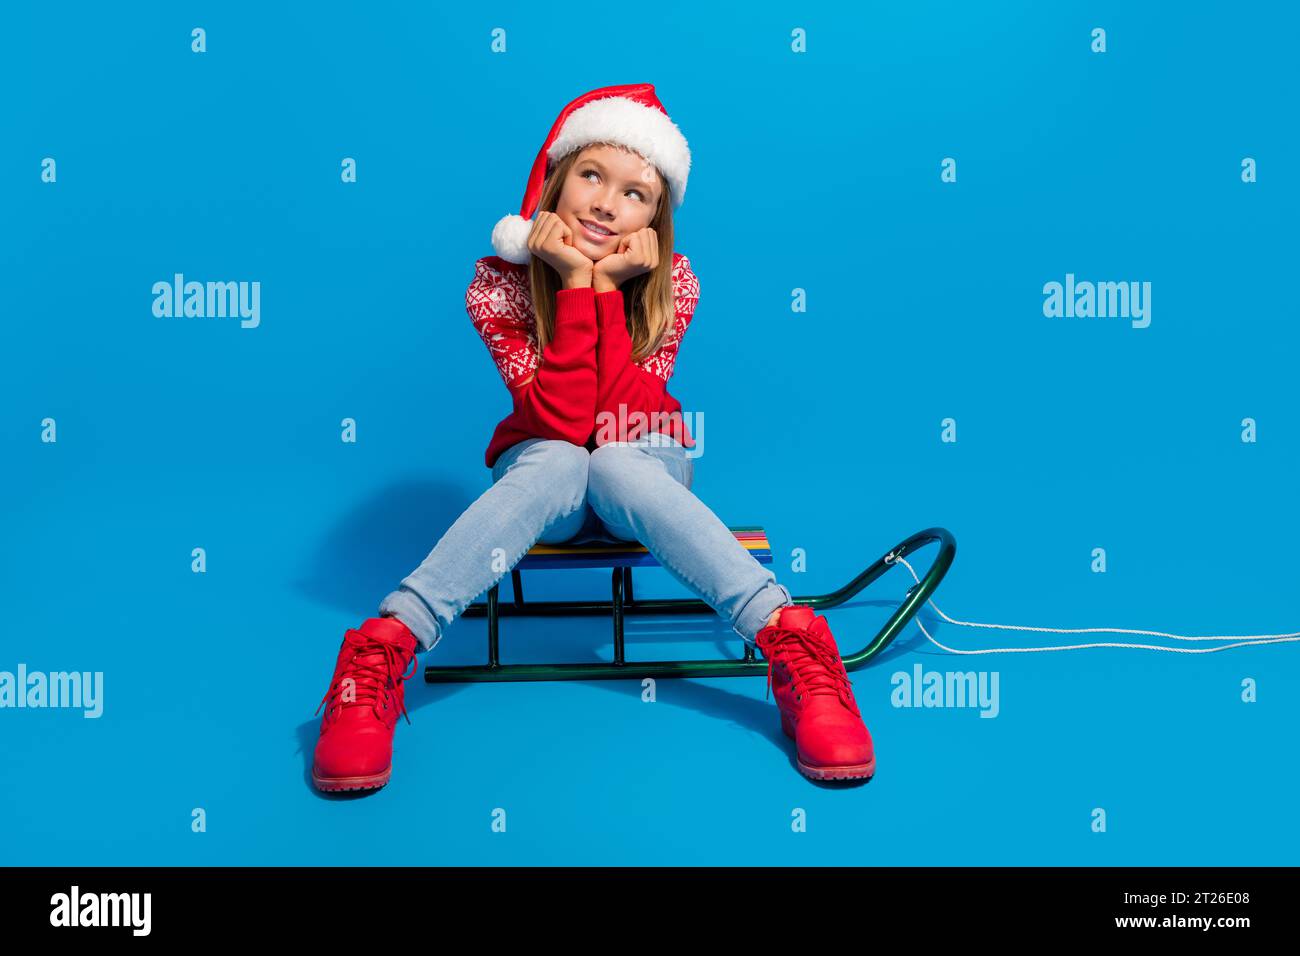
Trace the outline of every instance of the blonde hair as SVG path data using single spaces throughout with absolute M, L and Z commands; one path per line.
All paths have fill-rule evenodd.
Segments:
M 649 225 L 655 231 L 659 245 L 659 265 L 652 270 L 627 280 L 621 287 L 625 309 L 629 312 L 629 332 L 633 345 L 632 358 L 639 361 L 656 351 L 675 322 L 675 299 L 672 278 L 673 256 L 673 232 L 672 209 L 667 182 L 660 173 L 661 188 L 656 210 Z M 536 256 L 531 256 L 528 269 L 539 353 L 554 336 L 556 294 L 562 287 L 560 276 L 554 268 Z M 537 209 L 554 212 L 569 172 L 583 150 L 572 151 L 558 162 L 545 181 Z M 619 144 L 592 143 L 587 146 L 610 145 L 626 150 Z

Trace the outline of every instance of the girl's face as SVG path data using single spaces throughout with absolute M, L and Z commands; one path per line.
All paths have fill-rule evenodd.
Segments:
M 594 262 L 616 252 L 621 237 L 651 225 L 664 185 L 655 167 L 634 151 L 606 145 L 595 145 L 584 148 L 570 168 L 558 199 L 556 213 L 572 231 L 574 246 Z

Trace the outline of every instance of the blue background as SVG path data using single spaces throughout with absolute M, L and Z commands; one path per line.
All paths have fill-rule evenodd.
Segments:
M 955 533 L 959 555 L 935 602 L 958 620 L 1239 634 L 1296 630 L 1294 480 L 1300 439 L 1295 393 L 1296 17 L 1285 6 L 1020 3 L 979 10 L 953 3 L 545 8 L 534 4 L 154 4 L 9 7 L 0 37 L 0 215 L 2 219 L 0 669 L 104 671 L 105 712 L 0 710 L 0 863 L 1282 864 L 1296 862 L 1296 644 L 1191 656 L 1118 649 L 958 658 L 933 648 L 914 626 L 853 682 L 879 756 L 875 780 L 848 790 L 802 779 L 761 679 L 660 681 L 654 705 L 630 682 L 430 686 L 412 679 L 389 787 L 358 800 L 318 796 L 307 776 L 324 693 L 343 632 L 363 620 L 490 480 L 481 454 L 509 399 L 464 310 L 464 291 L 498 217 L 517 210 L 531 162 L 562 104 L 595 86 L 651 81 L 692 146 L 693 170 L 675 234 L 701 280 L 701 299 L 670 388 L 708 426 L 694 490 L 729 524 L 765 524 L 778 554 L 777 575 L 798 597 L 833 590 L 916 530 L 939 524 Z M 151 286 L 178 271 L 195 280 L 260 280 L 262 324 L 153 317 Z M 998 670 L 1002 711 L 892 708 L 890 675 L 920 662 L 928 670 Z M 1152 321 L 1044 318 L 1042 285 L 1077 278 L 1152 282 Z M 506 661 L 608 658 L 607 621 L 503 621 Z M 724 621 L 632 619 L 628 656 L 648 659 L 740 653 Z M 829 619 L 845 651 L 865 645 L 912 581 L 898 568 Z M 608 596 L 605 571 L 526 574 L 530 597 Z M 420 664 L 480 662 L 485 621 L 464 618 Z M 964 648 L 1059 642 L 1049 636 L 957 629 L 923 616 L 940 641 Z M 638 595 L 690 596 L 658 568 L 637 573 Z M 357 158 L 358 183 L 340 183 L 342 157 Z M 790 53 L 791 28 L 808 30 L 808 53 Z M 190 52 L 192 27 L 207 29 L 208 53 Z M 207 549 L 207 574 L 190 572 L 191 548 Z M 958 159 L 958 182 L 939 181 L 942 158 Z M 490 52 L 492 28 L 508 30 L 508 53 Z M 1107 29 L 1107 53 L 1089 51 L 1092 27 Z M 339 441 L 342 418 L 358 421 L 358 443 Z M 1240 181 L 1244 156 L 1259 161 L 1258 183 Z M 44 417 L 58 420 L 57 444 L 39 441 Z M 57 184 L 39 181 L 45 156 L 58 160 Z M 1258 443 L 1240 441 L 1242 418 L 1258 421 Z M 944 417 L 958 421 L 957 443 L 939 442 Z M 808 312 L 790 311 L 791 289 L 807 289 Z M 207 833 L 190 832 L 192 808 L 206 809 Z M 1107 549 L 1107 573 L 1089 570 L 1094 547 Z M 1259 681 L 1258 703 L 1240 701 L 1246 677 Z M 494 807 L 508 811 L 507 833 L 490 831 Z M 808 812 L 807 833 L 790 832 L 794 807 Z M 1107 810 L 1107 833 L 1091 832 L 1094 807 Z

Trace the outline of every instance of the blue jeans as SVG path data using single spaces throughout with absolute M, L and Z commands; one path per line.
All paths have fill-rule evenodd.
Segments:
M 610 442 L 592 451 L 564 440 L 529 438 L 506 449 L 492 467 L 492 484 L 453 523 L 422 563 L 380 602 L 379 614 L 397 616 L 415 635 L 424 651 L 435 647 L 445 630 L 465 608 L 509 572 L 535 543 L 578 543 L 605 540 L 641 541 L 674 578 L 696 593 L 750 644 L 775 609 L 794 602 L 789 591 L 737 541 L 724 523 L 691 491 L 695 463 L 673 437 L 652 431 L 632 442 Z

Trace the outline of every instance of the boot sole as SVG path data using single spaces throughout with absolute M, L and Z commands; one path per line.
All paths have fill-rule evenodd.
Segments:
M 381 788 L 387 784 L 391 777 L 391 767 L 377 774 L 342 777 L 321 777 L 313 765 L 312 776 L 313 784 L 320 790 L 328 792 L 368 790 Z
M 796 761 L 798 768 L 806 777 L 816 780 L 869 779 L 874 775 L 876 762 L 874 756 L 867 763 L 852 765 L 824 766 L 814 766 L 806 764 L 800 759 L 796 747 Z M 783 732 L 793 741 L 797 740 L 794 727 L 783 715 L 781 723 Z
M 814 767 L 805 764 L 796 757 L 798 768 L 805 776 L 815 780 L 868 779 L 874 775 L 875 767 L 875 759 L 865 764 L 830 767 Z

